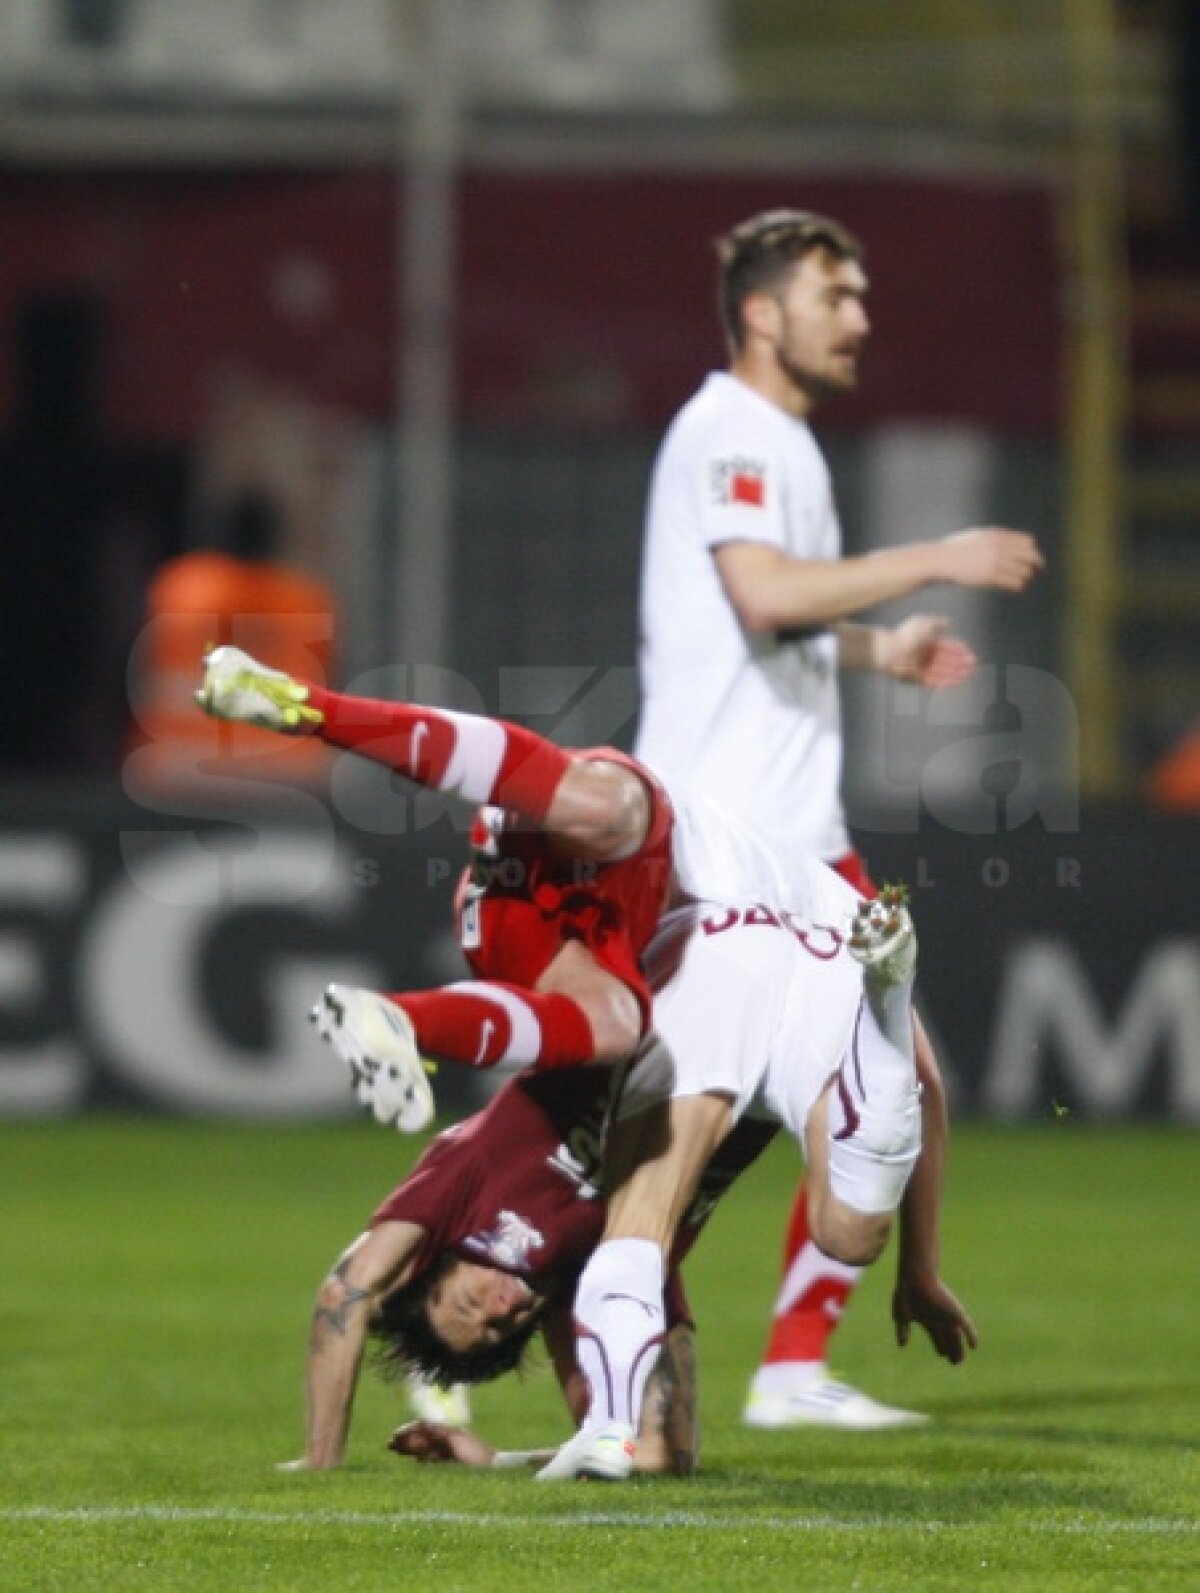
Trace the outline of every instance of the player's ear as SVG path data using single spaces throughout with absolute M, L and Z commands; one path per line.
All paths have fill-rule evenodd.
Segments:
M 749 294 L 743 303 L 743 322 L 748 334 L 773 343 L 779 337 L 782 324 L 782 310 L 779 300 L 775 295 L 763 291 Z

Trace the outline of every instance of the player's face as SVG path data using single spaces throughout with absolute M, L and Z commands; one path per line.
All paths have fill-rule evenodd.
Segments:
M 813 250 L 802 258 L 776 299 L 779 309 L 775 334 L 775 357 L 781 371 L 795 387 L 813 401 L 853 390 L 857 383 L 859 357 L 870 329 L 865 307 L 867 280 L 861 266 L 854 260 L 840 260 L 823 250 Z
M 523 1279 L 490 1267 L 459 1260 L 431 1291 L 427 1307 L 428 1319 L 435 1332 L 455 1352 L 465 1352 L 499 1344 L 531 1321 L 542 1308 L 543 1300 Z

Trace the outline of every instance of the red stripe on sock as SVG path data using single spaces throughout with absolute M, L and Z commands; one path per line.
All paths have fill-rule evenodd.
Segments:
M 507 745 L 491 800 L 518 813 L 538 826 L 543 822 L 555 792 L 571 761 L 568 754 L 544 738 L 519 726 L 501 721 L 506 733 Z
M 818 1275 L 806 1291 L 783 1313 L 774 1317 L 763 1364 L 787 1361 L 825 1361 L 827 1343 L 837 1326 L 841 1313 L 855 1285 L 843 1278 Z M 808 1222 L 806 1185 L 803 1181 L 798 1189 L 785 1236 L 783 1273 L 785 1277 L 802 1250 L 811 1243 Z
M 561 993 L 542 994 L 537 992 L 529 998 L 541 1023 L 542 1043 L 537 1065 L 542 1069 L 577 1065 L 591 1061 L 595 1054 L 595 1042 L 590 1023 L 582 1007 L 570 997 Z
M 322 712 L 325 720 L 318 734 L 330 745 L 355 752 L 392 769 L 421 784 L 438 788 L 446 773 L 458 737 L 453 723 L 435 710 L 406 704 L 349 696 L 310 686 L 308 704 Z M 421 726 L 414 762 L 413 732 Z
M 841 1278 L 823 1277 L 817 1279 L 785 1313 L 774 1318 L 763 1361 L 764 1365 L 788 1361 L 825 1361 L 827 1346 L 853 1288 L 852 1284 Z M 835 1308 L 831 1311 L 826 1309 L 830 1304 Z
M 504 1059 L 541 1067 L 575 1066 L 590 1060 L 595 1053 L 591 1028 L 583 1009 L 569 997 L 559 993 L 545 994 L 482 980 L 470 990 L 448 989 L 394 994 L 390 998 L 402 1006 L 413 1022 L 418 1048 L 429 1055 L 474 1066 L 489 1067 Z M 536 1018 L 540 1032 L 536 1055 L 508 1056 L 513 1037 L 513 1025 L 505 1006 L 487 996 L 490 988 L 503 989 L 521 1001 Z
M 513 810 L 534 825 L 543 823 L 554 793 L 570 763 L 569 755 L 540 735 L 509 722 L 465 714 L 453 719 L 430 707 L 349 696 L 310 684 L 308 704 L 322 712 L 325 721 L 319 733 L 328 744 L 366 756 L 425 786 L 441 789 L 460 737 L 470 737 L 475 726 L 500 727 L 505 734 L 505 747 L 497 777 L 489 790 L 468 793 L 468 800 L 493 802 Z

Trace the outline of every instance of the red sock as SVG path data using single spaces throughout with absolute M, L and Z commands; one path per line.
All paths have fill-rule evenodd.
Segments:
M 346 696 L 310 684 L 308 702 L 326 716 L 319 734 L 330 745 L 355 751 L 431 788 L 452 792 L 474 803 L 492 802 L 514 810 L 536 825 L 542 823 L 556 789 L 571 760 L 567 754 L 543 737 L 505 721 L 420 706 Z
M 798 1361 L 825 1362 L 826 1348 L 862 1271 L 835 1261 L 819 1250 L 808 1235 L 806 1187 L 802 1182 L 792 1211 L 785 1239 L 783 1277 L 763 1364 Z
M 431 1055 L 485 1068 L 504 1062 L 548 1068 L 586 1064 L 595 1054 L 594 1038 L 586 1013 L 571 997 L 558 993 L 540 993 L 493 981 L 469 981 L 431 991 L 391 995 L 412 1020 L 419 1049 Z

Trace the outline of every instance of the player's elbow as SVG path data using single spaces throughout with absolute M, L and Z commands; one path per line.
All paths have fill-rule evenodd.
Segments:
M 778 589 L 768 589 L 732 602 L 744 631 L 752 635 L 774 635 L 782 631 L 794 631 L 827 626 L 840 616 L 826 607 L 815 603 L 797 602 L 793 596 L 784 602 L 785 593 Z
M 766 594 L 761 595 L 743 595 L 732 599 L 733 606 L 743 630 L 752 635 L 764 635 L 771 634 L 779 628 L 777 605 L 768 600 Z
M 318 1289 L 314 1305 L 314 1317 L 327 1320 L 341 1320 L 351 1299 L 361 1299 L 361 1293 L 350 1289 L 342 1278 L 332 1275 L 325 1278 Z
M 381 1280 L 362 1268 L 354 1270 L 343 1264 L 326 1276 L 319 1287 L 314 1305 L 314 1318 L 343 1327 L 360 1310 L 369 1314 L 374 1310 L 383 1293 Z

